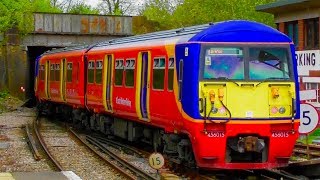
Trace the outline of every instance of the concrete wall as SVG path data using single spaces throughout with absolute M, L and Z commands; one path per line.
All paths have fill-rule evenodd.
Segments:
M 38 13 L 34 13 L 34 33 L 44 33 L 48 34 L 52 33 L 63 34 L 79 34 L 83 35 L 87 34 L 96 35 L 118 35 L 125 36 L 132 35 L 132 16 L 113 16 L 91 15 L 85 15 L 63 14 L 56 14 Z
M 89 15 L 57 14 L 34 13 L 34 31 L 27 35 L 21 38 L 17 29 L 12 29 L 3 34 L 0 31 L 0 90 L 8 89 L 12 95 L 19 97 L 21 99 L 27 98 L 32 90 L 31 83 L 34 77 L 30 77 L 31 64 L 30 62 L 35 60 L 28 57 L 28 47 L 62 47 L 89 44 L 132 35 L 132 16 L 111 16 Z M 22 92 L 21 87 L 23 87 L 26 91 Z
M 26 84 L 28 77 L 28 69 L 27 54 L 23 47 L 24 46 L 16 45 L 7 45 L 5 46 L 1 46 L 0 51 L 0 88 L 1 90 L 6 89 L 8 89 L 12 95 L 17 97 L 21 99 L 25 99 L 25 92 L 21 91 L 21 87 L 22 87 L 26 88 Z
M 7 88 L 7 83 L 8 85 L 7 78 L 7 70 L 6 53 L 6 46 L 0 46 L 0 89 L 4 89 Z

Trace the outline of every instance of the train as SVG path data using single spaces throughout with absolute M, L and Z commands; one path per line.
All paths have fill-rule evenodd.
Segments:
M 51 50 L 44 53 L 36 60 L 35 93 L 39 109 L 49 114 L 60 113 L 65 115 L 76 125 L 111 136 L 124 139 L 131 143 L 143 143 L 164 154 L 166 158 L 173 162 L 208 170 L 221 169 L 261 169 L 282 167 L 287 165 L 299 134 L 298 129 L 300 123 L 299 104 L 299 92 L 294 44 L 290 38 L 273 28 L 258 22 L 243 20 L 226 21 L 120 38 L 106 41 L 87 46 L 71 47 Z

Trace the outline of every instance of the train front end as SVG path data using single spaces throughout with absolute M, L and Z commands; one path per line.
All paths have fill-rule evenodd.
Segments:
M 197 43 L 195 37 L 192 44 L 184 45 L 180 47 L 184 52 L 183 64 L 184 70 L 189 73 L 180 72 L 187 81 L 181 85 L 181 101 L 183 112 L 185 130 L 189 133 L 198 167 L 213 169 L 259 169 L 279 167 L 287 165 L 298 136 L 299 116 L 299 103 L 296 64 L 294 60 L 294 47 L 287 37 L 273 29 L 258 23 L 243 21 L 236 21 L 215 25 L 206 32 L 206 36 L 201 35 L 201 42 Z M 223 31 L 219 31 L 219 26 L 224 26 Z M 198 67 L 196 71 L 187 68 Z M 191 61 L 197 57 L 198 62 Z M 194 52 L 186 52 L 193 48 Z

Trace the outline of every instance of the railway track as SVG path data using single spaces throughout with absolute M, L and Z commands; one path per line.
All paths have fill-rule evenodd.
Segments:
M 143 168 L 136 166 L 132 164 L 132 158 L 129 162 L 128 158 L 124 158 L 120 152 L 121 151 L 129 151 L 139 157 L 136 157 L 142 161 L 143 161 L 144 158 L 141 153 L 137 150 L 130 147 L 126 147 L 125 145 L 102 138 L 97 137 L 93 137 L 89 135 L 81 135 L 74 131 L 75 130 L 70 129 L 70 133 L 71 132 L 83 143 L 110 165 L 114 168 L 116 169 L 128 178 L 133 179 L 142 179 L 153 180 L 157 179 L 157 175 L 148 171 L 143 170 Z M 112 145 L 114 149 L 118 147 L 119 153 L 116 153 L 115 150 L 111 150 L 110 145 Z M 97 147 L 101 152 L 98 151 L 94 148 Z M 102 152 L 108 156 L 108 157 L 100 153 Z
M 37 116 L 35 121 L 33 123 L 33 127 L 35 131 L 37 139 L 40 143 L 42 148 L 46 154 L 47 156 L 57 169 L 57 170 L 62 171 L 63 171 L 63 169 L 59 162 L 58 162 L 50 152 L 48 147 L 47 146 L 47 145 L 44 140 L 42 134 L 41 135 L 39 128 L 40 130 L 39 124 L 40 126 L 40 118 L 41 117 Z
M 268 169 L 264 170 L 260 170 L 255 172 L 252 172 L 258 176 L 258 177 L 266 179 L 275 180 L 283 179 L 288 180 L 308 180 L 308 178 L 307 177 L 294 175 L 284 170 L 278 169 Z
M 101 158 L 101 159 L 118 172 L 124 177 L 128 179 L 159 179 L 158 175 L 154 172 L 146 171 L 140 166 L 132 162 L 137 162 L 141 164 L 146 163 L 146 158 L 150 153 L 128 145 L 121 143 L 118 141 L 96 135 L 94 133 L 90 135 L 76 133 L 72 128 L 68 128 L 69 132 L 80 141 L 84 145 Z M 191 176 L 184 174 L 175 177 L 181 178 L 204 179 L 217 179 L 217 177 L 239 177 L 239 175 L 249 177 L 255 177 L 267 179 L 290 179 L 288 180 L 308 179 L 302 176 L 296 176 L 289 173 L 284 170 L 274 170 L 246 171 L 241 172 L 236 175 L 228 174 L 228 172 L 226 171 L 210 174 L 201 174 L 201 173 Z M 58 160 L 55 159 L 54 155 L 52 155 L 39 129 L 40 123 L 38 118 L 34 121 L 33 126 L 37 137 L 47 155 L 54 165 L 57 170 L 61 171 L 65 170 L 61 165 Z M 310 146 L 310 150 L 315 151 L 319 151 L 317 146 Z M 130 158 L 126 157 L 126 158 L 123 157 L 123 153 L 133 156 Z M 306 148 L 306 146 L 302 145 L 297 145 L 296 148 Z M 176 174 L 169 171 L 170 176 Z M 300 150 L 297 152 L 305 152 Z
M 314 145 L 310 144 L 309 147 L 307 145 L 303 144 L 295 144 L 295 146 L 294 151 L 293 151 L 295 155 L 299 156 L 303 155 L 301 156 L 311 156 L 308 158 L 320 158 L 320 146 L 318 145 Z
M 195 170 L 191 170 L 187 168 L 184 168 L 188 171 L 183 171 L 176 174 L 181 174 L 174 177 L 182 179 L 184 178 L 187 179 L 202 179 L 206 180 L 223 179 L 238 179 L 235 177 L 239 177 L 239 179 L 247 179 L 252 177 L 262 179 L 272 179 L 276 180 L 280 179 L 297 180 L 303 180 L 308 178 L 301 176 L 297 176 L 283 170 L 278 169 L 264 170 L 253 171 L 245 170 L 232 171 L 232 172 L 225 170 L 206 173 L 207 172 L 199 172 Z M 112 140 L 111 139 L 95 135 L 91 136 L 87 136 L 87 138 L 93 138 L 97 141 L 99 141 L 113 147 L 126 151 L 126 153 L 133 154 L 140 157 L 146 157 L 150 155 L 150 152 L 142 151 L 134 147 L 124 145 L 118 141 Z M 174 176 L 175 172 L 170 172 L 169 174 Z
M 33 126 L 37 140 L 41 146 L 42 149 L 54 167 L 53 169 L 57 171 L 69 171 L 71 170 L 78 175 L 83 179 L 104 179 L 108 176 L 108 179 L 130 179 L 120 172 L 117 171 L 109 166 L 97 156 L 92 156 L 92 152 L 85 146 L 68 133 L 67 128 L 61 123 L 53 122 L 48 120 L 44 118 L 38 118 L 34 121 Z

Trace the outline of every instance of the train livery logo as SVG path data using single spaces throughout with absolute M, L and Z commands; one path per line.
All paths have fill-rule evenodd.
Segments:
M 121 98 L 117 97 L 116 98 L 116 104 L 127 106 L 131 108 L 131 101 L 127 98 L 123 99 L 125 98 L 119 97 Z

